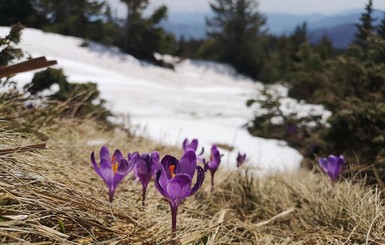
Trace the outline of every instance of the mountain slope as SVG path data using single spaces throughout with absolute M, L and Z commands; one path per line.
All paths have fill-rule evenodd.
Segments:
M 271 34 L 278 35 L 287 35 L 293 32 L 296 26 L 306 22 L 308 23 L 308 28 L 311 42 L 316 43 L 324 35 L 328 36 L 336 48 L 345 48 L 352 42 L 356 29 L 354 25 L 359 22 L 362 10 L 358 9 L 347 11 L 331 15 L 312 14 L 306 15 L 299 15 L 280 13 L 266 13 L 264 14 L 267 19 L 266 27 Z M 186 38 L 204 38 L 206 35 L 205 17 L 210 16 L 210 13 L 201 13 L 197 12 L 193 13 L 185 12 L 187 13 L 170 13 L 169 19 L 161 24 L 168 31 L 173 33 L 178 37 L 184 36 Z M 375 20 L 374 25 L 377 25 L 383 16 L 383 12 L 378 10 L 374 10 L 373 17 Z
M 356 31 L 357 33 L 357 28 L 355 24 L 343 24 L 335 26 L 328 28 L 323 28 L 312 30 L 309 33 L 309 38 L 311 43 L 317 43 L 324 37 L 322 36 L 327 36 L 331 41 L 334 47 L 337 48 L 344 49 L 346 48 L 353 42 Z
M 221 151 L 226 155 L 222 158 L 225 165 L 229 165 L 236 156 L 238 150 L 248 154 L 250 163 L 262 169 L 277 169 L 282 170 L 298 168 L 302 157 L 297 151 L 276 140 L 269 140 L 250 136 L 244 126 L 254 115 L 253 108 L 246 108 L 245 101 L 258 95 L 258 89 L 263 88 L 262 84 L 248 80 L 237 74 L 231 67 L 213 62 L 186 60 L 175 64 L 175 71 L 153 66 L 139 61 L 128 55 L 121 53 L 117 50 L 93 43 L 89 44 L 87 48 L 80 47 L 85 41 L 81 39 L 63 36 L 32 29 L 24 29 L 20 47 L 33 56 L 45 55 L 49 59 L 58 60 L 58 68 L 63 68 L 69 81 L 78 82 L 96 81 L 101 92 L 101 97 L 107 100 L 109 109 L 118 114 L 123 115 L 117 120 L 129 117 L 129 125 L 133 133 L 148 137 L 155 141 L 180 147 L 185 137 L 192 138 L 199 138 L 201 146 L 205 147 L 207 155 L 212 143 L 219 144 L 232 148 L 231 152 Z M 291 105 L 291 110 L 301 110 L 305 113 L 314 108 L 322 113 L 322 108 L 318 106 L 300 105 L 293 100 L 285 103 Z M 21 86 L 32 79 L 33 73 L 24 73 L 15 78 Z M 9 28 L 0 27 L 0 36 L 8 33 Z

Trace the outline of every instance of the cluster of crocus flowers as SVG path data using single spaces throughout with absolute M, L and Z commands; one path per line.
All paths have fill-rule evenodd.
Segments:
M 236 159 L 238 169 L 240 167 L 245 163 L 246 159 L 246 153 L 242 154 L 241 154 L 239 151 Z
M 109 202 L 112 203 L 115 192 L 118 186 L 133 168 L 134 170 L 134 175 L 138 178 L 142 185 L 143 190 L 142 195 L 142 206 L 145 206 L 146 191 L 149 183 L 154 176 L 155 181 L 154 184 L 159 193 L 167 199 L 171 208 L 172 222 L 172 234 L 175 238 L 176 230 L 177 210 L 179 205 L 185 198 L 194 194 L 201 186 L 204 180 L 205 174 L 203 168 L 197 165 L 197 157 L 195 152 L 191 150 L 187 150 L 179 161 L 174 156 L 166 155 L 160 162 L 160 156 L 158 152 L 147 153 L 141 155 L 137 152 L 128 155 L 127 161 L 119 150 L 115 150 L 112 158 L 107 147 L 103 146 L 100 151 L 100 164 L 96 163 L 94 152 L 91 153 L 91 162 L 96 172 L 103 180 L 107 186 L 109 191 Z M 192 186 L 195 172 L 197 172 L 196 182 Z
M 345 161 L 343 156 L 342 155 L 338 156 L 330 155 L 329 157 L 325 158 L 318 158 L 318 162 L 323 171 L 330 177 L 333 182 L 337 181 L 338 180 L 341 173 L 344 165 L 345 165 Z
M 133 165 L 129 158 L 128 161 L 124 158 L 122 154 L 119 150 L 115 150 L 115 151 L 111 158 L 109 151 L 107 147 L 103 146 L 100 151 L 100 165 L 97 164 L 95 159 L 94 152 L 91 153 L 91 161 L 95 170 L 99 176 L 103 179 L 109 190 L 109 202 L 112 203 L 115 192 L 118 186 L 124 178 L 133 169 Z

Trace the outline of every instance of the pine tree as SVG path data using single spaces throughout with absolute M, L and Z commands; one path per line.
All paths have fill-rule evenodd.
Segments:
M 15 47 L 20 41 L 21 36 L 21 32 L 23 28 L 24 27 L 20 24 L 16 24 L 11 27 L 9 34 L 4 37 L 0 37 L 0 67 L 8 65 L 9 63 L 15 59 L 19 59 L 19 58 L 23 57 L 23 53 L 21 49 Z M 1 79 L 0 81 L 0 86 L 1 84 Z
M 303 22 L 301 25 L 297 25 L 294 31 L 290 37 L 291 40 L 296 48 L 297 48 L 302 44 L 306 42 L 307 42 L 307 37 L 308 33 L 307 28 L 307 22 Z
M 127 15 L 125 25 L 124 33 L 123 50 L 126 52 L 131 53 L 131 50 L 133 46 L 134 40 L 134 35 L 132 34 L 131 33 L 135 26 L 137 26 L 141 24 L 143 19 L 142 17 L 142 13 L 147 7 L 150 1 L 146 0 L 122 0 L 120 1 L 127 5 Z
M 332 57 L 334 52 L 332 43 L 330 39 L 325 35 L 323 35 L 321 39 L 317 45 L 316 44 L 315 49 L 320 56 L 323 61 L 324 59 L 324 61 Z
M 40 15 L 45 17 L 45 21 L 42 25 L 41 28 L 49 31 L 56 32 L 61 34 L 82 37 L 86 37 L 87 30 L 97 19 L 102 17 L 105 6 L 104 2 L 93 1 L 89 0 L 38 0 L 40 1 L 32 0 L 34 9 L 38 11 Z
M 358 31 L 355 36 L 354 44 L 355 44 L 362 48 L 365 53 L 366 53 L 368 46 L 368 38 L 372 35 L 374 30 L 373 25 L 374 20 L 372 16 L 373 10 L 372 4 L 372 0 L 369 0 L 367 5 L 365 7 L 365 12 L 361 14 L 360 20 L 360 24 L 356 25 Z
M 30 25 L 29 20 L 30 16 L 34 14 L 34 10 L 30 2 L 30 0 L 0 0 L 0 25 L 7 26 L 20 22 L 24 25 Z
M 149 0 L 121 0 L 121 2 L 125 3 L 127 7 L 127 14 L 126 23 L 124 29 L 124 35 L 122 47 L 124 51 L 140 59 L 144 59 L 149 61 L 156 62 L 153 56 L 153 52 L 165 52 L 170 50 L 175 43 L 175 36 L 165 32 L 158 24 L 167 17 L 167 7 L 163 5 L 158 8 L 147 18 L 143 18 L 143 12 L 149 5 Z
M 262 51 L 260 39 L 262 31 L 261 28 L 265 23 L 265 19 L 258 11 L 258 2 L 255 0 L 214 0 L 209 4 L 215 16 L 210 19 L 206 19 L 207 29 L 208 36 L 214 40 L 214 46 L 219 54 L 217 59 L 222 62 L 226 62 L 232 64 L 239 71 L 256 79 L 262 66 L 262 61 L 259 54 Z
M 381 38 L 385 39 L 385 13 L 384 11 L 383 17 L 379 25 L 377 30 L 378 34 Z

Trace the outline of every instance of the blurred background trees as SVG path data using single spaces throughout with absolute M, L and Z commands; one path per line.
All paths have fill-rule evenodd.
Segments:
M 171 33 L 167 33 L 163 28 L 159 27 L 159 23 L 167 17 L 167 7 L 163 5 L 157 8 L 150 16 L 145 18 L 143 15 L 143 11 L 149 6 L 149 0 L 120 0 L 127 5 L 127 16 L 124 27 L 123 34 L 124 37 L 120 44 L 123 48 L 124 51 L 138 58 L 156 62 L 154 55 L 153 57 L 154 52 L 165 53 L 174 53 L 175 42 L 175 38 Z
M 163 5 L 158 8 L 148 17 L 143 17 L 143 11 L 148 8 L 149 0 L 121 0 L 127 7 L 127 17 L 124 24 L 112 16 L 110 8 L 106 1 L 84 0 L 25 0 L 19 1 L 13 0 L 9 1 L 5 0 L 0 0 L 0 25 L 8 26 L 20 22 L 27 27 L 31 27 L 70 36 L 80 37 L 105 44 L 118 46 L 121 50 L 138 58 L 154 62 L 153 52 L 168 53 L 173 53 L 175 48 L 175 38 L 173 34 L 165 32 L 163 28 L 159 27 L 159 23 L 167 17 L 167 7 Z
M 257 78 L 262 66 L 263 59 L 258 55 L 262 53 L 263 45 L 263 40 L 262 36 L 264 33 L 262 29 L 266 19 L 258 12 L 258 2 L 254 0 L 238 0 L 234 1 L 222 0 L 215 0 L 210 3 L 210 7 L 214 14 L 213 18 L 206 18 L 208 36 L 212 41 L 207 48 L 216 50 L 212 54 L 210 58 L 233 65 L 238 71 L 247 75 L 253 78 Z

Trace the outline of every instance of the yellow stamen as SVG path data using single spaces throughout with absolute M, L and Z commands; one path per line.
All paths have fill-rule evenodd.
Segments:
M 170 165 L 169 168 L 170 174 L 171 172 L 171 177 L 174 177 L 175 175 L 175 171 L 174 173 L 175 169 L 175 165 Z
M 116 163 L 112 163 L 112 169 L 115 175 L 117 173 L 119 165 L 118 162 L 114 162 Z

